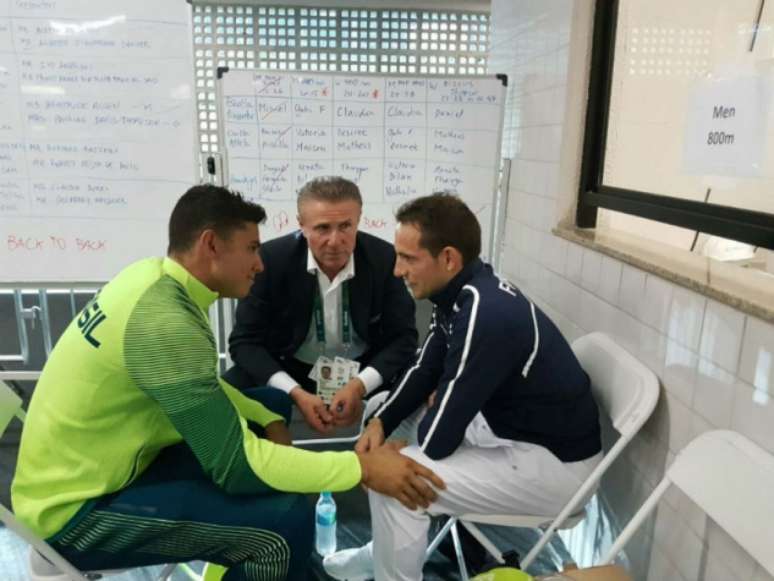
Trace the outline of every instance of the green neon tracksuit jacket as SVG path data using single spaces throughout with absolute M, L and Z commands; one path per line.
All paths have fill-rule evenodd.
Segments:
M 358 460 L 354 452 L 311 452 L 279 445 L 256 436 L 246 425 L 246 419 L 265 426 L 282 418 L 217 378 L 217 350 L 206 311 L 218 297 L 173 259 L 149 258 L 130 265 L 101 290 L 64 332 L 47 362 L 34 392 L 23 431 L 17 468 L 12 487 L 12 499 L 15 515 L 45 539 L 54 535 L 76 516 L 88 513 L 88 503 L 127 486 L 143 472 L 163 448 L 185 440 L 207 473 L 227 494 L 265 493 L 266 487 L 289 492 L 341 491 L 356 485 L 362 477 Z

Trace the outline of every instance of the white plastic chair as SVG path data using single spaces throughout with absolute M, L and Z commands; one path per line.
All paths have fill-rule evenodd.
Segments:
M 457 517 L 451 517 L 428 547 L 425 558 L 430 556 L 447 533 L 451 530 L 462 580 L 467 581 L 468 576 L 458 537 L 457 522 L 461 523 L 500 564 L 505 562 L 502 554 L 473 523 L 526 528 L 541 528 L 548 525 L 538 542 L 520 563 L 525 571 L 558 529 L 575 526 L 586 515 L 581 504 L 595 489 L 604 473 L 633 438 L 654 410 L 659 396 L 659 385 L 657 377 L 651 370 L 603 333 L 595 332 L 579 338 L 572 344 L 572 348 L 590 378 L 592 391 L 601 411 L 609 417 L 613 427 L 619 436 L 611 448 L 605 451 L 605 456 L 574 495 L 557 515 L 494 515 L 468 514 Z
M 774 456 L 736 432 L 725 430 L 716 430 L 703 433 L 692 441 L 679 453 L 661 481 L 620 534 L 603 560 L 603 564 L 610 564 L 654 509 L 672 484 L 680 489 L 770 574 L 774 574 L 774 552 L 772 548 L 772 524 L 774 520 Z
M 73 581 L 92 581 L 108 575 L 122 573 L 118 571 L 82 572 L 77 569 L 47 543 L 17 519 L 9 509 L 0 503 L 0 520 L 6 527 L 31 545 L 29 562 L 31 567 L 34 560 L 39 557 L 33 554 L 34 550 L 58 570 L 59 574 L 56 578 L 61 580 L 63 576 Z M 22 407 L 22 400 L 6 383 L 0 380 L 0 438 L 2 437 L 11 421 L 15 418 L 24 423 L 26 415 Z M 178 565 L 173 563 L 165 566 L 158 578 L 159 581 L 166 581 Z M 180 565 L 181 569 L 193 580 L 199 577 L 185 565 Z M 36 579 L 36 575 L 30 570 L 31 578 Z

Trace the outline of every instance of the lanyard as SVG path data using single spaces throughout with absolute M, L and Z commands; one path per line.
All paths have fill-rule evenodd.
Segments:
M 342 337 L 344 346 L 348 348 L 351 343 L 351 320 L 348 315 L 349 311 L 349 286 L 348 281 L 342 282 L 342 298 L 341 321 Z M 316 337 L 319 345 L 324 349 L 325 343 L 325 324 L 320 289 L 318 284 L 314 299 L 314 317 L 316 333 Z

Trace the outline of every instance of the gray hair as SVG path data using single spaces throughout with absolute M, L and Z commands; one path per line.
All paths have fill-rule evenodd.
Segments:
M 324 177 L 316 178 L 306 183 L 299 191 L 297 199 L 297 207 L 300 214 L 301 207 L 304 202 L 311 200 L 334 203 L 351 200 L 356 201 L 362 208 L 362 198 L 358 187 L 355 183 L 340 176 L 330 176 Z

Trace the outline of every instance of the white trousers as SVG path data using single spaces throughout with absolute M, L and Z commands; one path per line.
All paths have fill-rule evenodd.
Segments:
M 409 510 L 396 499 L 368 491 L 372 525 L 375 581 L 421 581 L 431 515 L 448 515 L 459 516 L 467 513 L 486 514 L 555 516 L 578 489 L 586 478 L 601 460 L 602 453 L 581 462 L 563 463 L 543 446 L 515 441 L 511 445 L 491 448 L 475 446 L 465 442 L 449 457 L 436 461 L 426 456 L 416 444 L 416 428 L 421 414 L 416 414 L 401 425 L 402 437 L 409 428 L 414 434 L 414 443 L 401 450 L 403 454 L 428 467 L 444 480 L 447 489 L 438 492 L 438 498 L 427 509 Z

